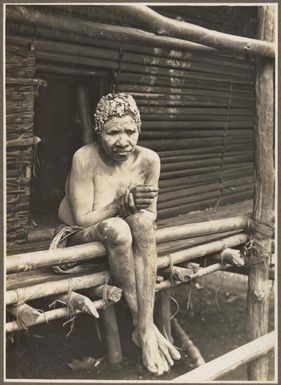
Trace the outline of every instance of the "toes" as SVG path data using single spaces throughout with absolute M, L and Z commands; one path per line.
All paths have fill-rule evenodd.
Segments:
M 169 352 L 173 359 L 178 360 L 181 358 L 181 355 L 177 349 L 172 345 L 169 348 Z
M 162 357 L 163 367 L 164 372 L 168 372 L 170 368 L 170 367 L 163 353 L 161 351 L 159 352 L 161 359 Z
M 158 370 L 156 365 L 154 364 L 150 364 L 145 367 L 152 373 L 156 375 L 158 375 Z
M 174 365 L 174 362 L 168 350 L 169 349 L 164 348 L 166 349 L 161 348 L 161 351 L 169 365 L 172 366 Z

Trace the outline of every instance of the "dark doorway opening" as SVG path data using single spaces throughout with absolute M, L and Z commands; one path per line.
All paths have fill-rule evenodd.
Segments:
M 38 77 L 47 81 L 47 87 L 41 90 L 39 96 L 35 102 L 34 132 L 41 140 L 35 151 L 34 168 L 31 190 L 31 211 L 32 217 L 37 225 L 53 225 L 58 221 L 57 214 L 59 205 L 64 195 L 64 188 L 66 179 L 71 166 L 71 162 L 74 152 L 83 145 L 82 140 L 82 129 L 77 100 L 78 92 L 78 87 L 82 85 L 86 86 L 88 90 L 90 111 L 93 113 L 100 97 L 109 91 L 109 84 L 105 86 L 107 79 L 101 78 L 93 78 L 73 76 L 62 76 L 50 74 L 38 74 Z

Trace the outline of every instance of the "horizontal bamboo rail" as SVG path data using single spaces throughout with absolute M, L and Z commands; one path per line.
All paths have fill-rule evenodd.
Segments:
M 55 24 L 58 30 L 72 33 L 93 38 L 97 38 L 102 37 L 107 40 L 124 41 L 134 41 L 143 42 L 144 44 L 159 47 L 169 47 L 173 49 L 186 49 L 199 50 L 205 52 L 213 51 L 213 49 L 202 45 L 175 38 L 164 38 L 145 31 L 133 28 L 110 25 L 102 23 L 96 23 L 91 21 L 81 20 L 71 17 L 67 17 L 67 18 L 49 13 L 48 14 L 21 6 L 14 7 L 8 6 L 6 12 L 7 19 L 16 22 L 29 24 L 52 29 Z
M 163 16 L 144 5 L 141 4 L 115 6 L 124 14 L 137 23 L 143 25 L 159 35 L 173 36 L 174 37 L 188 39 L 198 43 L 207 44 L 215 48 L 242 53 L 250 53 L 267 57 L 274 58 L 275 54 L 275 48 L 274 44 L 260 40 L 231 35 L 219 32 L 185 22 L 172 19 Z
M 223 265 L 219 263 L 216 263 L 211 265 L 204 268 L 200 268 L 197 272 L 193 274 L 189 281 L 206 276 L 218 271 L 222 271 L 227 270 L 232 266 L 227 264 Z M 170 288 L 174 286 L 175 285 L 179 285 L 183 283 L 182 281 L 177 281 L 171 282 L 171 280 L 164 280 L 163 282 L 156 284 L 156 292 L 162 290 Z
M 173 379 L 172 382 L 181 383 L 208 382 L 219 378 L 227 374 L 235 369 L 264 355 L 273 350 L 277 342 L 277 336 L 275 330 L 269 333 L 237 348 L 185 374 Z
M 77 276 L 68 278 L 64 278 L 60 280 L 43 283 L 40 283 L 30 286 L 19 288 L 15 290 L 7 290 L 5 298 L 7 305 L 21 303 L 35 299 L 67 292 L 73 290 L 85 289 L 104 284 L 109 273 L 104 271 L 96 273 L 81 276 Z
M 59 249 L 45 250 L 37 252 L 19 254 L 7 257 L 6 262 L 6 271 L 9 273 L 32 270 L 41 267 L 87 260 L 103 256 L 105 256 L 105 250 L 103 245 L 98 242 L 93 242 L 91 243 Z M 194 224 L 183 225 L 179 226 L 174 226 L 167 229 L 158 229 L 156 232 L 156 239 L 157 243 L 165 242 L 173 239 L 173 240 L 213 233 L 236 229 L 242 229 L 246 227 L 248 219 L 246 216 L 239 216 L 228 219 L 216 220 Z
M 226 238 L 222 240 L 219 240 L 202 245 L 196 246 L 189 249 L 183 250 L 176 252 L 172 253 L 168 256 L 163 256 L 158 258 L 158 269 L 164 268 L 170 266 L 170 257 L 172 260 L 173 264 L 177 264 L 182 262 L 186 262 L 196 258 L 202 257 L 214 253 L 219 252 L 226 248 L 229 248 L 237 246 L 246 242 L 249 237 L 245 234 L 240 234 L 234 235 Z
M 183 60 L 193 60 L 200 63 L 245 69 L 254 69 L 253 62 L 246 61 L 244 57 L 240 57 L 236 54 L 220 52 L 208 47 L 191 43 L 191 44 L 188 50 L 186 46 L 183 50 L 175 49 L 175 43 L 170 49 L 165 47 L 159 48 L 151 47 L 147 45 L 131 44 L 123 41 L 123 49 L 125 52 L 138 53 L 145 55 L 149 55 L 157 58 L 161 58 Z M 119 49 L 120 43 L 115 40 L 108 40 L 92 38 L 77 33 L 73 34 L 68 34 L 58 30 L 42 28 L 37 26 L 36 31 L 36 36 L 40 38 L 46 38 L 57 41 L 63 41 L 98 47 L 113 49 Z M 9 35 L 34 36 L 34 27 L 27 25 L 12 23 L 14 24 L 7 23 L 7 34 Z M 187 45 L 190 42 L 184 41 Z M 202 52 L 199 51 L 201 47 Z
M 70 315 L 70 312 L 68 307 L 61 307 L 63 308 L 59 308 L 43 312 L 39 315 L 35 322 L 29 325 L 30 326 L 39 325 L 37 324 L 47 323 L 50 321 L 61 318 L 66 317 Z M 10 321 L 5 324 L 5 332 L 8 333 L 16 331 L 22 329 L 18 323 L 17 321 Z M 93 304 L 97 310 L 102 309 L 103 309 L 108 306 L 108 303 L 101 299 L 93 301 Z M 82 312 L 78 310 L 75 310 L 71 315 L 77 314 L 81 314 Z

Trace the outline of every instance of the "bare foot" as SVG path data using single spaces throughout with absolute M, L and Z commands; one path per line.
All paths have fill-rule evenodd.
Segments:
M 174 363 L 173 359 L 174 360 L 178 360 L 182 357 L 181 356 L 177 349 L 173 346 L 171 342 L 162 335 L 158 328 L 154 325 L 154 330 L 155 334 L 158 344 L 159 349 L 166 359 L 168 363 L 172 366 Z
M 139 335 L 138 339 L 141 343 L 143 363 L 148 370 L 155 375 L 159 376 L 168 371 L 169 369 L 169 365 L 161 351 L 159 349 L 157 340 L 153 330 L 143 335 Z
M 173 345 L 162 335 L 158 328 L 154 325 L 154 331 L 155 337 L 157 341 L 159 351 L 160 351 L 161 355 L 169 365 L 169 366 L 173 366 L 174 362 L 174 360 L 179 360 L 181 357 L 180 353 L 179 353 Z M 141 347 L 138 328 L 136 327 L 133 332 L 132 335 L 132 339 L 135 344 L 139 347 Z

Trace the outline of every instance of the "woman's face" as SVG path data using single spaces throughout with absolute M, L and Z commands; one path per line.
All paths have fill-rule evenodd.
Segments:
M 134 120 L 130 115 L 126 115 L 122 117 L 112 117 L 104 124 L 103 129 L 99 137 L 100 144 L 105 153 L 109 155 L 113 160 L 123 161 L 127 159 L 134 151 L 136 147 L 139 137 L 139 133 L 136 122 Z

